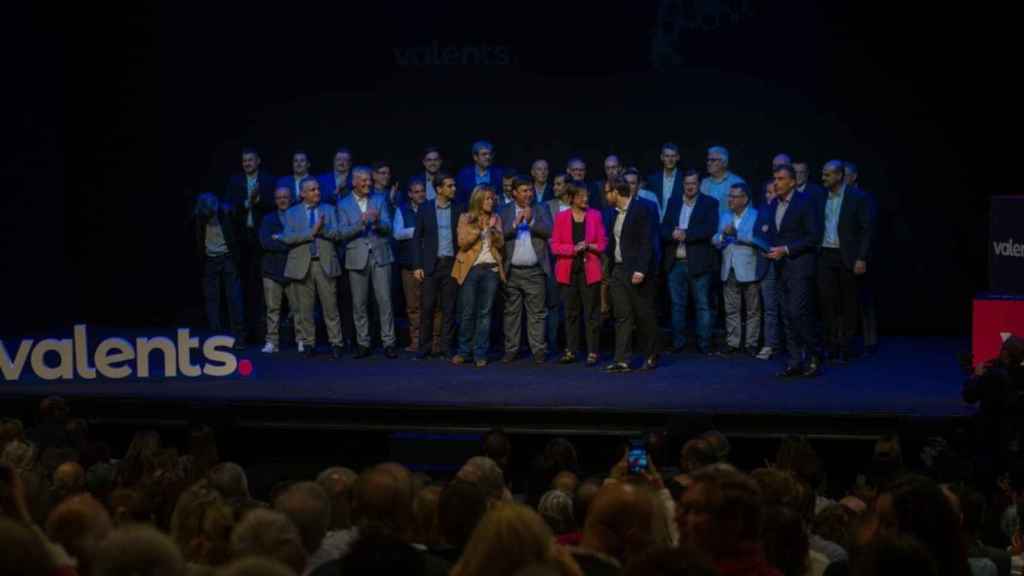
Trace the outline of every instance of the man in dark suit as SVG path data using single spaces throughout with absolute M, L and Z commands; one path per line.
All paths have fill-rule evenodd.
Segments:
M 456 192 L 456 181 L 450 174 L 440 173 L 437 177 L 437 198 L 422 205 L 416 216 L 416 224 L 412 242 L 412 257 L 415 277 L 422 282 L 420 310 L 434 310 L 439 299 L 442 316 L 442 325 L 439 354 L 447 360 L 451 355 L 451 346 L 454 335 L 454 325 L 458 284 L 452 276 L 452 269 L 458 249 L 457 240 L 457 222 L 465 207 L 454 203 Z M 430 356 L 431 315 L 421 314 L 416 359 L 426 359 Z
M 557 199 L 554 191 L 549 179 L 550 172 L 548 162 L 543 159 L 537 159 L 531 164 L 530 175 L 533 181 L 534 191 L 534 202 L 540 204 L 547 203 L 553 200 Z
M 259 233 L 263 216 L 274 211 L 274 182 L 270 173 L 261 169 L 261 159 L 256 148 L 243 148 L 241 156 L 242 173 L 231 175 L 223 198 L 227 204 L 234 207 L 236 216 L 235 229 L 240 232 L 237 257 L 239 268 L 239 277 L 244 306 L 248 313 L 248 331 L 250 335 L 260 334 L 261 330 L 263 300 L 261 296 L 262 283 L 260 270 L 261 252 Z
M 502 171 L 497 167 L 493 165 L 494 152 L 493 147 L 489 142 L 481 140 L 474 143 L 472 147 L 473 164 L 460 169 L 456 179 L 456 203 L 463 206 L 467 205 L 473 190 L 479 185 L 490 185 L 494 191 L 501 190 L 502 178 Z
M 825 189 L 816 183 L 810 180 L 810 176 L 809 164 L 805 161 L 798 160 L 792 164 L 796 175 L 796 192 L 808 195 L 815 203 L 819 209 L 824 205 L 826 193 Z
M 509 363 L 517 358 L 521 341 L 522 311 L 526 309 L 527 338 L 535 363 L 542 364 L 546 359 L 546 288 L 553 274 L 548 246 L 553 227 L 550 211 L 546 206 L 538 206 L 534 203 L 532 183 L 523 177 L 513 181 L 513 202 L 503 207 L 500 213 L 505 240 L 503 264 L 506 268 L 504 320 L 505 350 L 503 362 Z
M 601 203 L 598 205 L 590 207 L 600 210 L 605 209 L 605 197 L 604 192 L 606 182 L 612 182 L 623 177 L 625 168 L 623 167 L 619 158 L 616 154 L 609 154 L 604 161 L 604 168 L 605 178 L 595 182 L 595 188 L 601 192 L 598 198 Z
M 614 214 L 610 219 L 608 253 L 608 271 L 613 312 L 615 316 L 615 360 L 605 370 L 614 373 L 621 373 L 630 371 L 627 355 L 634 326 L 638 329 L 640 349 L 645 358 L 643 370 L 655 369 L 657 360 L 657 329 L 653 307 L 654 289 L 654 276 L 657 263 L 652 243 L 652 227 L 656 228 L 656 220 L 652 219 L 651 210 L 633 197 L 626 181 L 619 180 L 612 184 L 609 196 L 614 206 Z
M 293 310 L 297 307 L 290 288 L 290 282 L 284 275 L 290 247 L 279 239 L 284 234 L 284 215 L 291 206 L 291 190 L 285 186 L 275 189 L 274 198 L 276 210 L 269 213 L 263 218 L 259 233 L 259 237 L 263 250 L 261 265 L 264 294 L 266 305 L 266 343 L 261 352 L 274 353 L 279 350 L 280 316 L 283 295 L 287 295 L 289 308 Z
M 866 273 L 872 232 L 871 227 L 870 207 L 863 193 L 854 187 L 846 185 L 843 162 L 833 159 L 823 167 L 822 181 L 828 191 L 827 199 L 819 214 L 819 219 L 823 224 L 823 232 L 817 266 L 819 298 L 824 326 L 826 353 L 844 364 L 849 358 L 849 344 L 856 331 L 860 318 L 858 303 L 857 277 Z
M 571 183 L 583 188 L 588 191 L 588 205 L 594 207 L 603 206 L 604 199 L 602 192 L 603 188 L 598 187 L 596 182 L 586 182 L 586 164 L 582 157 L 578 156 L 573 156 L 567 161 L 566 170 Z
M 236 227 L 237 218 L 233 207 L 221 201 L 212 193 L 204 193 L 198 197 L 194 213 L 197 250 L 204 263 L 203 285 L 208 323 L 211 331 L 218 332 L 222 329 L 220 318 L 220 301 L 222 284 L 226 293 L 232 333 L 236 337 L 235 348 L 240 350 L 246 347 L 246 331 L 238 272 L 239 237 Z
M 773 246 L 767 254 L 776 267 L 776 280 L 784 322 L 788 358 L 786 368 L 779 375 L 785 377 L 818 375 L 821 371 L 814 320 L 812 316 L 812 287 L 815 271 L 816 254 L 821 237 L 821 228 L 815 203 L 807 195 L 797 193 L 795 173 L 791 166 L 780 166 L 774 173 L 773 187 L 776 195 L 767 211 L 769 238 Z
M 874 283 L 875 273 L 866 271 L 858 277 L 859 305 L 861 309 L 864 355 L 872 355 L 877 349 L 878 344 L 877 321 L 875 302 L 876 289 Z M 872 232 L 871 242 L 872 250 L 877 244 L 880 224 L 878 202 L 876 196 L 869 190 L 862 187 L 859 182 L 859 172 L 856 164 L 848 161 L 844 163 L 847 188 L 855 188 L 863 193 L 868 205 Z
M 679 147 L 675 144 L 670 142 L 663 145 L 661 149 L 660 159 L 662 164 L 662 169 L 650 175 L 647 179 L 647 185 L 656 197 L 660 213 L 664 212 L 670 199 L 682 194 L 683 182 L 683 177 L 678 167 L 680 156 Z
M 317 176 L 323 195 L 322 202 L 328 204 L 337 204 L 338 200 L 344 196 L 351 190 L 352 180 L 352 153 L 347 147 L 341 147 L 336 150 L 333 161 L 333 170 Z
M 683 194 L 672 197 L 669 201 L 661 227 L 661 240 L 664 245 L 663 269 L 668 277 L 668 286 L 672 304 L 673 351 L 681 352 L 685 345 L 685 327 L 688 299 L 688 292 L 692 292 L 696 309 L 697 349 L 702 354 L 711 354 L 712 316 L 709 300 L 709 294 L 715 255 L 711 240 L 717 231 L 719 216 L 718 201 L 713 197 L 700 193 L 699 173 L 690 170 L 683 177 Z
M 302 192 L 301 183 L 305 178 L 310 177 L 309 171 L 311 166 L 309 158 L 305 151 L 301 150 L 296 150 L 292 156 L 292 174 L 278 178 L 275 187 L 289 187 L 293 192 L 293 204 L 302 201 L 301 194 Z

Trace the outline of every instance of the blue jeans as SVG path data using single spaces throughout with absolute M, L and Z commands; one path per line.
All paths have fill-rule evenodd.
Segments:
M 473 357 L 477 360 L 486 360 L 490 342 L 491 312 L 499 281 L 498 271 L 486 266 L 475 266 L 468 273 L 460 289 L 460 296 L 462 311 L 462 319 L 459 330 L 459 354 L 465 358 Z
M 776 272 L 774 263 L 770 263 L 761 284 L 761 297 L 763 309 L 763 316 L 764 326 L 762 331 L 764 346 L 771 347 L 775 352 L 780 350 L 779 332 L 780 328 L 780 308 L 776 286 Z
M 712 322 L 712 316 L 709 304 L 709 293 L 711 278 L 711 271 L 695 277 L 689 274 L 687 262 L 678 259 L 673 265 L 669 274 L 668 282 L 672 306 L 672 316 L 673 346 L 677 348 L 684 346 L 686 338 L 685 334 L 688 299 L 688 294 L 692 290 L 696 308 L 696 331 L 698 348 L 702 350 L 708 350 L 711 344 Z

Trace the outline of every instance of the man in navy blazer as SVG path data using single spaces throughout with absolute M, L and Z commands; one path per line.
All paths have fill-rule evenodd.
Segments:
M 812 314 L 812 286 L 816 269 L 816 256 L 822 235 L 816 204 L 809 196 L 796 192 L 795 172 L 791 166 L 780 166 L 774 173 L 774 190 L 777 195 L 768 207 L 767 212 L 769 238 L 772 245 L 767 257 L 775 262 L 777 287 L 784 321 L 784 329 L 789 357 L 785 370 L 778 375 L 785 377 L 818 375 L 821 371 L 814 320 Z
M 245 308 L 248 312 L 248 330 L 250 335 L 258 334 L 261 329 L 263 298 L 261 298 L 262 286 L 260 269 L 261 251 L 259 233 L 262 220 L 265 215 L 274 211 L 274 181 L 270 173 L 261 168 L 261 159 L 256 148 L 243 148 L 241 156 L 242 172 L 230 176 L 223 198 L 228 205 L 235 207 L 236 222 L 234 228 L 240 232 L 238 261 L 241 290 Z
M 266 343 L 262 351 L 266 353 L 276 353 L 279 349 L 280 317 L 282 296 L 287 295 L 289 307 L 293 309 L 297 307 L 290 288 L 290 283 L 284 274 L 290 247 L 279 239 L 284 233 L 284 216 L 291 205 L 291 190 L 286 187 L 275 189 L 274 198 L 276 209 L 264 217 L 258 234 L 263 251 L 261 262 L 263 292 L 266 305 Z
M 656 227 L 656 220 L 652 220 L 651 210 L 632 197 L 629 185 L 624 181 L 620 180 L 612 184 L 609 196 L 613 205 L 608 232 L 607 264 L 613 312 L 615 316 L 615 359 L 605 370 L 615 374 L 630 371 L 627 355 L 634 327 L 638 330 L 640 349 L 645 358 L 643 369 L 655 369 L 657 360 L 657 329 L 654 312 L 654 280 L 657 263 L 652 243 L 652 227 Z
M 660 159 L 662 163 L 662 169 L 650 175 L 647 179 L 647 186 L 656 196 L 660 213 L 664 211 L 669 201 L 673 198 L 682 194 L 683 184 L 683 176 L 682 171 L 678 169 L 680 154 L 678 146 L 672 142 L 662 145 Z
M 279 177 L 274 188 L 283 186 L 288 187 L 293 190 L 293 203 L 301 202 L 302 185 L 302 181 L 306 178 L 311 176 L 309 172 L 311 164 L 307 154 L 302 150 L 296 150 L 292 156 L 292 175 Z
M 661 240 L 664 244 L 663 270 L 667 274 L 672 306 L 673 350 L 679 352 L 685 347 L 685 325 L 689 292 L 693 293 L 696 310 L 697 350 L 703 354 L 711 354 L 712 316 L 709 300 L 715 253 L 711 241 L 718 229 L 719 211 L 718 201 L 713 197 L 700 193 L 700 178 L 697 172 L 690 170 L 683 176 L 683 194 L 672 197 L 669 201 L 661 227 Z
M 489 185 L 496 191 L 502 189 L 502 170 L 493 165 L 494 152 L 493 145 L 489 142 L 481 140 L 474 143 L 472 147 L 473 164 L 460 169 L 456 179 L 456 192 L 455 203 L 462 205 L 468 205 L 469 198 L 477 185 Z
M 454 260 L 458 251 L 457 236 L 457 223 L 465 207 L 454 203 L 456 181 L 451 175 L 443 172 L 438 174 L 436 188 L 437 196 L 435 200 L 425 202 L 417 213 L 415 230 L 412 241 L 412 258 L 415 277 L 422 282 L 420 310 L 420 340 L 417 344 L 417 359 L 427 359 L 431 354 L 432 315 L 421 311 L 434 310 L 439 298 L 442 314 L 442 328 L 439 354 L 447 360 L 451 354 L 451 346 L 455 331 L 455 315 L 458 285 L 452 275 Z
M 352 154 L 348 148 L 342 147 L 336 150 L 333 161 L 333 170 L 317 176 L 322 192 L 324 204 L 337 204 L 338 200 L 351 190 L 352 182 Z
M 872 235 L 872 223 L 870 206 L 864 194 L 856 187 L 846 184 L 843 161 L 833 160 L 823 166 L 822 180 L 828 191 L 825 202 L 819 213 L 823 231 L 817 269 L 818 291 L 823 323 L 826 352 L 839 362 L 847 362 L 849 353 L 849 344 L 855 333 L 860 319 L 857 277 L 866 273 Z

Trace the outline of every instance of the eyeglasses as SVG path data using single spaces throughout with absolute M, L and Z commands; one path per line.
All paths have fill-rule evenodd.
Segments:
M 712 157 L 710 157 L 706 159 L 707 163 L 718 162 L 722 162 L 722 158 Z
M 727 194 L 728 198 L 729 198 L 739 199 L 747 197 L 743 194 Z

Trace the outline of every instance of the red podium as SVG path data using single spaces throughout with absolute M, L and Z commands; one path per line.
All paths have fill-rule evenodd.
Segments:
M 1024 337 L 1024 296 L 999 295 L 980 295 L 973 300 L 972 355 L 975 364 L 989 360 L 997 356 L 1004 340 L 1011 334 Z

